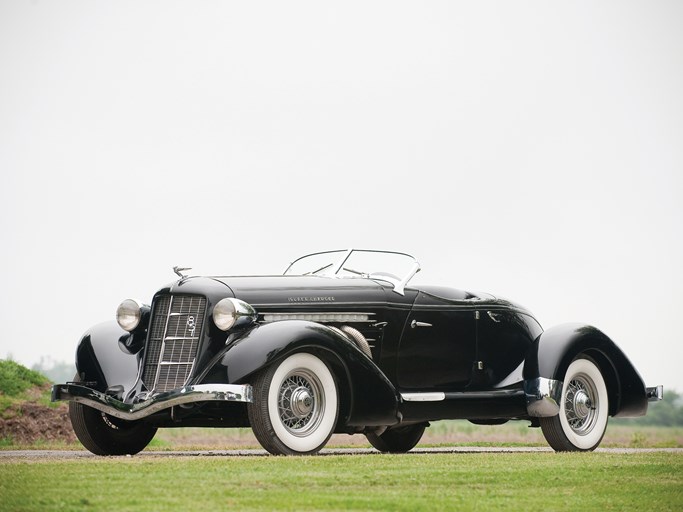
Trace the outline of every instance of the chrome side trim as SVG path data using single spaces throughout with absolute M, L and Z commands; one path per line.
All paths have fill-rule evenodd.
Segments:
M 445 398 L 445 392 L 417 392 L 415 393 L 401 393 L 401 398 L 405 401 L 412 402 L 435 401 L 443 401 Z
M 52 402 L 63 400 L 78 402 L 103 412 L 112 416 L 126 420 L 137 420 L 151 415 L 162 410 L 178 405 L 196 402 L 213 401 L 240 402 L 253 402 L 253 391 L 251 385 L 219 384 L 203 384 L 190 386 L 154 395 L 143 401 L 132 404 L 125 403 L 101 392 L 75 383 L 53 385 L 52 391 Z
M 539 377 L 539 378 L 524 381 L 524 390 L 526 399 L 528 415 L 532 417 L 551 417 L 559 414 L 562 394 L 563 382 L 556 380 Z
M 375 313 L 347 312 L 304 312 L 298 313 L 294 312 L 290 313 L 269 313 L 265 312 L 261 314 L 264 322 L 271 322 L 287 320 L 300 320 L 311 321 L 321 323 L 327 322 L 348 323 L 362 322 L 365 323 L 372 321 L 369 316 L 375 316 Z

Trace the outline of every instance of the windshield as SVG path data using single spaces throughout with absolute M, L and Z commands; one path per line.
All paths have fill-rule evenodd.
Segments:
M 388 251 L 360 250 L 349 249 L 315 253 L 304 256 L 294 261 L 285 271 L 285 275 L 308 275 L 325 276 L 339 278 L 367 278 L 386 281 L 393 284 L 395 291 L 402 294 L 404 285 L 420 270 L 419 263 L 412 256 L 402 253 Z

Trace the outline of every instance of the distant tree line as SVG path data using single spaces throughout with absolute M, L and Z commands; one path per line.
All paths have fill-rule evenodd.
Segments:
M 32 366 L 31 369 L 40 373 L 46 376 L 54 383 L 63 383 L 73 380 L 76 372 L 76 369 L 74 363 L 60 362 L 56 361 L 49 357 L 41 357 L 40 361 Z

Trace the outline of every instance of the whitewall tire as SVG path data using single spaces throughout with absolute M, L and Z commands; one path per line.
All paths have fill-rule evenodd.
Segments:
M 600 444 L 607 427 L 609 411 L 609 405 L 607 389 L 604 379 L 598 367 L 592 359 L 583 356 L 574 360 L 569 366 L 564 377 L 560 410 L 558 416 L 547 418 L 539 418 L 543 433 L 550 446 L 557 451 L 592 451 Z
M 338 392 L 334 376 L 326 364 L 315 355 L 301 352 L 291 355 L 278 364 L 274 364 L 258 374 L 252 383 L 254 390 L 254 401 L 248 405 L 249 419 L 256 438 L 267 451 L 274 454 L 312 454 L 318 452 L 328 441 L 335 428 L 338 414 Z

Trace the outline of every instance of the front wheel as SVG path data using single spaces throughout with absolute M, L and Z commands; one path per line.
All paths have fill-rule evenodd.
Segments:
M 607 427 L 609 407 L 607 389 L 601 373 L 596 364 L 590 358 L 582 357 L 573 361 L 567 369 L 563 385 L 560 412 L 556 417 L 539 418 L 543 433 L 550 446 L 557 451 L 592 451 L 599 445 L 605 433 Z
M 303 352 L 291 355 L 278 364 L 270 366 L 257 375 L 252 384 L 254 391 L 254 401 L 248 404 L 248 416 L 255 436 L 264 449 L 274 455 L 299 455 L 316 453 L 326 444 L 335 428 L 338 414 L 338 392 L 333 374 L 324 362 L 313 354 Z
M 366 434 L 368 441 L 378 450 L 385 453 L 405 453 L 412 449 L 421 439 L 427 425 L 425 424 L 415 424 L 406 426 L 396 427 L 388 429 L 380 435 L 371 432 Z
M 71 401 L 69 405 L 69 414 L 75 434 L 84 447 L 96 455 L 119 455 L 136 454 L 145 448 L 155 435 L 157 428 L 137 421 L 126 421 L 113 417 L 93 408 Z

